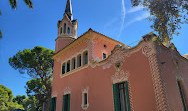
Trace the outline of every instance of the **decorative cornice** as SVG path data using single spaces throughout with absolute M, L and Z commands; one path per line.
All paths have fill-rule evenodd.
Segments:
M 70 37 L 67 36 L 65 37 L 58 37 L 54 40 L 57 41 L 59 39 L 70 39 L 77 40 L 75 38 L 68 36 Z M 70 45 L 70 44 L 69 43 L 69 45 Z
M 70 94 L 72 89 L 69 87 L 65 87 L 63 95 L 64 94 L 65 95 Z
M 122 70 L 120 71 L 114 73 L 116 74 L 112 75 L 112 77 L 113 85 L 114 83 L 118 83 L 122 82 L 127 81 L 130 74 L 129 72 L 125 72 Z

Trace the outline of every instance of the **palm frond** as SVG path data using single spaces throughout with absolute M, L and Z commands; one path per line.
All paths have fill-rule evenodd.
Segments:
M 29 8 L 33 8 L 33 4 L 31 0 L 24 0 L 24 1 Z
M 17 5 L 17 0 L 9 0 L 9 4 L 10 3 L 12 9 L 16 9 Z

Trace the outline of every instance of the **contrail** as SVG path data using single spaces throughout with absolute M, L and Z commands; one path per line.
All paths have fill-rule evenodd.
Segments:
M 126 13 L 125 2 L 126 1 L 122 0 L 122 5 L 121 14 L 122 12 L 121 19 L 121 24 L 119 34 L 117 38 L 118 40 L 124 28 L 125 17 Z

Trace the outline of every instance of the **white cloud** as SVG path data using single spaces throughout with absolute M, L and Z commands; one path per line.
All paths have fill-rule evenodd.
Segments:
M 143 10 L 144 7 L 142 5 L 138 5 L 140 6 L 132 7 L 129 11 L 128 9 L 128 13 L 133 13 L 138 11 Z
M 136 17 L 136 18 L 129 22 L 125 25 L 126 27 L 131 24 L 142 20 L 147 18 L 151 15 L 150 14 L 149 12 L 145 12 L 140 16 Z

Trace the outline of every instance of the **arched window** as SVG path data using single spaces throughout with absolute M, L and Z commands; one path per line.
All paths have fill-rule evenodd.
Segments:
M 88 63 L 88 52 L 87 51 L 83 53 L 83 65 L 89 64 Z
M 65 35 L 66 31 L 66 23 L 64 23 L 64 30 L 63 32 Z
M 62 74 L 65 74 L 65 64 L 66 63 L 62 64 Z
M 73 58 L 72 61 L 72 65 L 71 63 L 72 69 L 73 71 L 76 67 L 76 58 Z
M 81 67 L 81 54 L 77 56 L 77 68 Z
M 67 63 L 67 72 L 71 71 L 70 70 L 70 59 Z
M 62 34 L 62 27 L 60 27 L 60 34 Z
M 103 59 L 106 59 L 106 55 L 107 54 L 103 53 Z
M 70 34 L 70 28 L 68 26 L 67 33 Z

